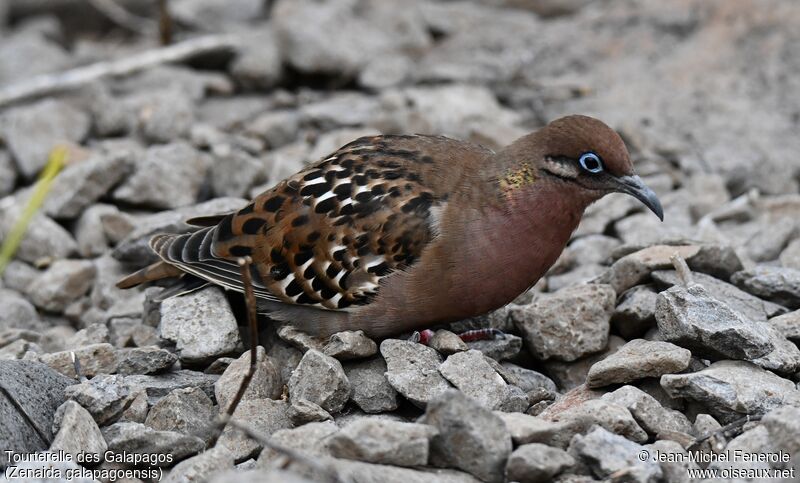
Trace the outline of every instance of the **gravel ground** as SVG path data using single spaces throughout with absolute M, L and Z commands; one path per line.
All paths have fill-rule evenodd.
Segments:
M 0 283 L 0 450 L 51 451 L 53 468 L 113 470 L 135 466 L 105 455 L 138 455 L 140 468 L 162 470 L 167 482 L 324 482 L 333 472 L 343 481 L 417 482 L 690 481 L 687 469 L 795 470 L 800 456 L 800 142 L 800 3 L 776 0 L 512 0 L 391 2 L 387 0 L 172 0 L 175 41 L 222 33 L 235 35 L 235 48 L 195 55 L 184 62 L 92 82 L 66 92 L 0 106 L 0 238 L 6 238 L 32 193 L 32 185 L 54 146 L 67 146 L 69 158 Z M 233 418 L 301 455 L 290 459 L 229 426 L 216 442 L 209 425 L 233 398 L 250 362 L 242 300 L 214 287 L 157 304 L 158 287 L 124 292 L 113 287 L 119 277 L 154 260 L 145 243 L 153 233 L 186 230 L 185 218 L 242 208 L 247 198 L 358 136 L 374 133 L 433 133 L 471 140 L 496 148 L 568 112 L 599 116 L 624 136 L 644 180 L 658 192 L 666 211 L 663 224 L 628 197 L 613 194 L 590 207 L 568 247 L 544 280 L 503 310 L 439 330 L 428 347 L 402 338 L 373 341 L 358 332 L 340 333 L 325 341 L 263 323 L 256 373 Z M 34 76 L 134 55 L 157 44 L 155 1 L 119 0 L 140 21 L 118 26 L 90 5 L 109 2 L 0 0 L 0 91 Z M 501 328 L 507 338 L 465 343 L 452 333 L 478 327 Z M 788 461 L 741 461 L 732 452 L 789 454 Z M 687 262 L 692 277 L 681 277 L 669 259 L 676 252 Z M 714 481 L 752 481 L 729 471 Z M 19 461 L 0 451 L 0 467 Z M 688 450 L 715 461 L 688 461 Z M 84 377 L 77 379 L 73 353 Z

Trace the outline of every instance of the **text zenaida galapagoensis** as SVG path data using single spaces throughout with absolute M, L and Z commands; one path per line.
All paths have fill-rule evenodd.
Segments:
M 121 280 L 117 286 L 125 288 L 154 280 L 188 274 L 231 290 L 244 291 L 237 257 L 250 256 L 253 284 L 259 310 L 317 336 L 359 328 L 372 337 L 382 337 L 479 315 L 507 304 L 538 281 L 559 257 L 587 206 L 606 195 L 616 191 L 633 195 L 663 220 L 662 206 L 654 193 L 635 175 L 627 149 L 619 135 L 599 120 L 575 115 L 558 119 L 495 153 L 479 145 L 437 136 L 377 136 L 360 138 L 277 184 L 235 213 L 189 220 L 202 228 L 191 233 L 157 235 L 150 244 L 162 260 Z

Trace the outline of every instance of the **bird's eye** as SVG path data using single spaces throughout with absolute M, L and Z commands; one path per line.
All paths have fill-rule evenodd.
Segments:
M 591 152 L 587 152 L 582 155 L 579 159 L 579 163 L 583 169 L 591 173 L 598 173 L 604 170 L 603 164 L 600 158 L 595 154 Z

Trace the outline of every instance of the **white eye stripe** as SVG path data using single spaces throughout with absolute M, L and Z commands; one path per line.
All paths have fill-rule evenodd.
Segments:
M 580 156 L 579 161 L 580 166 L 586 171 L 593 173 L 597 173 L 602 172 L 604 168 L 601 160 L 599 156 L 591 152 L 587 152 Z

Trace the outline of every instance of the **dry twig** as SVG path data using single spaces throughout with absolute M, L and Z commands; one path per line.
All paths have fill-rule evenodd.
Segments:
M 57 73 L 40 75 L 0 89 L 0 107 L 24 100 L 74 89 L 105 77 L 129 75 L 138 71 L 168 63 L 177 62 L 202 54 L 234 50 L 241 43 L 237 35 L 209 35 L 188 40 L 169 46 L 146 51 L 124 58 L 111 61 L 105 61 Z

